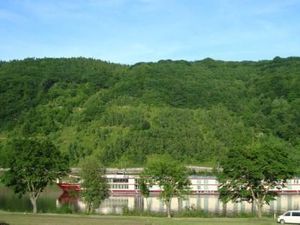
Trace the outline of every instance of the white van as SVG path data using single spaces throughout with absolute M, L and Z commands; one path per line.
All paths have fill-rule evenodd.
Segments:
M 300 210 L 294 210 L 292 211 L 288 211 L 278 217 L 277 222 L 282 224 L 289 223 L 293 223 L 300 224 Z

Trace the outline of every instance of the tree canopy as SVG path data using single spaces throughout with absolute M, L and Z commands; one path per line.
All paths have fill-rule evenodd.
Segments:
M 82 196 L 84 201 L 87 205 L 86 209 L 88 214 L 92 212 L 97 208 L 99 207 L 102 201 L 109 197 L 109 186 L 107 182 L 107 180 L 105 176 L 105 168 L 100 164 L 99 163 L 97 159 L 92 157 L 90 157 L 82 163 L 81 168 L 81 180 L 82 178 L 81 189 L 82 187 L 81 196 Z
M 256 205 L 258 217 L 261 217 L 263 204 L 269 204 L 277 194 L 274 190 L 280 191 L 286 184 L 287 180 L 293 176 L 295 172 L 295 160 L 293 157 L 293 153 L 284 142 L 279 141 L 273 137 L 260 136 L 252 144 L 242 149 L 237 148 L 229 152 L 225 158 L 221 161 L 221 166 L 223 170 L 219 178 L 220 182 L 220 197 L 223 202 L 234 201 L 243 201 L 252 202 Z
M 167 209 L 167 213 L 168 217 L 171 217 L 171 202 L 173 197 L 183 197 L 189 193 L 189 188 L 190 182 L 188 178 L 188 172 L 185 166 L 168 155 L 153 155 L 148 157 L 146 165 L 143 172 L 140 176 L 140 187 L 141 193 L 145 195 L 145 197 L 149 197 L 149 188 L 155 185 L 159 186 L 161 190 L 160 197 L 165 203 Z
M 37 213 L 37 206 L 36 201 L 47 185 L 66 174 L 68 170 L 69 166 L 67 158 L 61 154 L 61 152 L 52 143 L 47 140 L 27 139 L 14 139 L 11 145 L 8 164 L 9 170 L 5 172 L 3 180 L 6 185 L 12 187 L 15 192 L 20 195 L 28 194 L 33 207 L 33 213 Z
M 73 166 L 77 165 L 83 159 L 91 155 L 95 156 L 106 166 L 118 166 L 120 161 L 125 159 L 129 166 L 143 166 L 148 155 L 166 153 L 185 163 L 213 165 L 235 146 L 247 144 L 251 141 L 251 137 L 261 133 L 272 135 L 279 140 L 291 145 L 296 149 L 295 156 L 300 158 L 300 91 L 300 58 L 296 57 L 282 58 L 278 57 L 274 60 L 233 62 L 219 61 L 208 59 L 193 62 L 164 60 L 154 63 L 138 63 L 134 65 L 120 65 L 93 59 L 81 58 L 54 58 L 14 60 L 0 63 L 0 148 L 0 167 L 7 166 L 6 156 L 9 150 L 7 143 L 15 136 L 38 137 L 45 137 L 52 141 L 61 151 L 68 154 Z

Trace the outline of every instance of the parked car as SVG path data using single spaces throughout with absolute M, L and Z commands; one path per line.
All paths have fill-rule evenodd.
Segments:
M 277 222 L 283 224 L 287 223 L 291 223 L 300 224 L 300 210 L 290 210 L 292 211 L 288 211 L 278 217 Z

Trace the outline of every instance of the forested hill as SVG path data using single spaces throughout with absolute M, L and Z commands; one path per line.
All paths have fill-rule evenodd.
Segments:
M 239 62 L 216 61 L 209 58 L 194 62 L 163 60 L 156 63 L 138 63 L 132 66 L 109 63 L 103 61 L 83 58 L 39 59 L 28 59 L 0 63 L 0 167 L 5 165 L 5 160 L 8 149 L 7 144 L 11 138 L 22 136 L 37 137 L 47 136 L 63 151 L 69 154 L 72 164 L 76 165 L 80 159 L 92 154 L 96 156 L 108 166 L 141 166 L 147 155 L 155 153 L 169 153 L 174 157 L 190 164 L 203 165 L 212 164 L 227 151 L 233 148 L 250 145 L 257 136 L 270 135 L 287 144 L 295 153 L 295 157 L 300 157 L 300 57 L 282 58 L 276 57 L 274 60 L 253 62 L 249 61 Z

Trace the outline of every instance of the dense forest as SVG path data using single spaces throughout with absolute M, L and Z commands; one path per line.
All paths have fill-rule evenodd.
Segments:
M 134 65 L 123 65 L 85 58 L 46 58 L 40 59 L 30 58 L 22 60 L 4 61 L 0 62 L 0 167 L 5 167 L 10 141 L 16 137 L 46 137 L 55 143 L 63 153 L 67 153 L 74 167 L 87 156 L 94 155 L 107 166 L 143 166 L 147 155 L 166 153 L 188 164 L 214 166 L 225 153 L 239 146 L 249 146 L 258 136 L 265 135 L 272 136 L 288 146 L 292 154 L 300 160 L 300 57 L 283 58 L 277 57 L 272 60 L 232 62 L 228 61 L 217 61 L 209 58 L 195 62 L 163 60 L 155 63 L 138 63 Z

